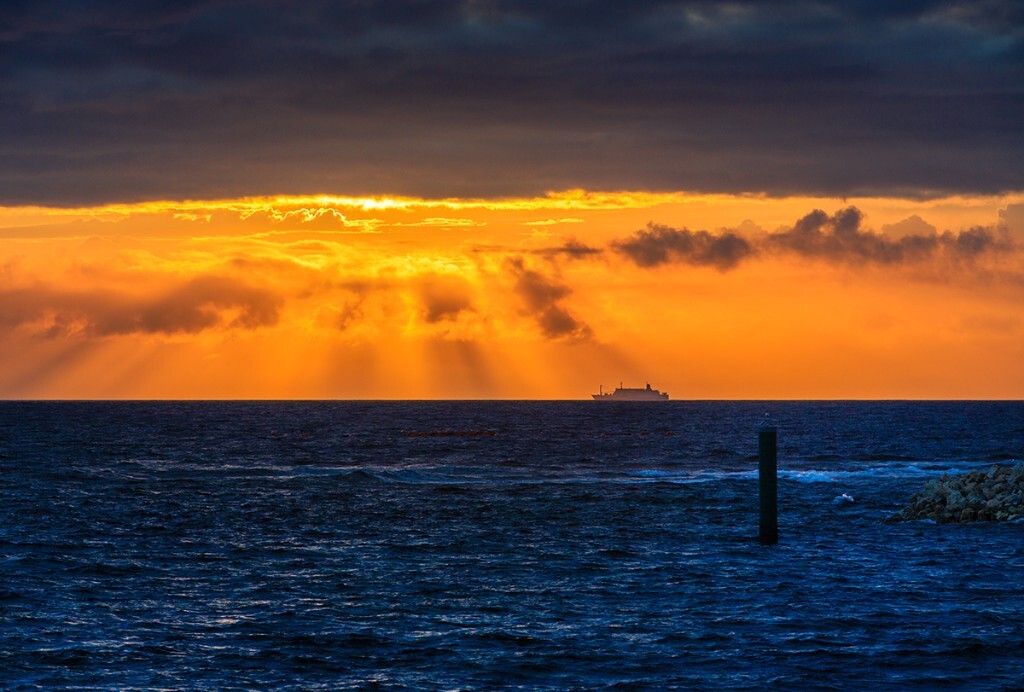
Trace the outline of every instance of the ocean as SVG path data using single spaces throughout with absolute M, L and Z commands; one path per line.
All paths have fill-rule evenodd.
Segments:
M 882 523 L 931 477 L 1024 460 L 1024 402 L 670 402 L 665 404 L 573 402 L 2 402 L 0 406 L 0 685 L 5 687 L 433 689 L 584 688 L 940 687 L 994 689 L 1024 687 L 1024 524 Z M 766 414 L 779 429 L 779 545 L 757 543 L 757 430 Z

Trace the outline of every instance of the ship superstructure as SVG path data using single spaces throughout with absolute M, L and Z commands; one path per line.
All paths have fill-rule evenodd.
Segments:
M 592 394 L 593 400 L 602 401 L 669 401 L 669 395 L 651 387 L 648 382 L 645 388 L 626 388 L 621 385 L 610 393 L 603 392 L 603 385 L 600 389 L 598 394 Z

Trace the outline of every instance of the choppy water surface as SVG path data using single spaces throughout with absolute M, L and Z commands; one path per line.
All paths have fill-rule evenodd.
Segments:
M 717 687 L 894 685 L 1010 687 L 1024 684 L 1024 524 L 951 526 L 881 523 L 931 476 L 1024 459 L 1024 404 L 1018 403 L 420 403 L 0 403 L 0 682 L 5 684 L 139 687 L 222 686 L 426 687 L 563 686 Z M 767 410 L 780 428 L 781 544 L 768 548 L 757 545 L 756 428 Z M 851 506 L 833 503 L 844 492 L 857 499 Z

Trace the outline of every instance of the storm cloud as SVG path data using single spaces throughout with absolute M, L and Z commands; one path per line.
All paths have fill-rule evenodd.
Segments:
M 1024 188 L 1020 154 L 1024 149 L 1024 10 L 1016 0 L 904 0 L 895 2 L 647 0 L 420 0 L 288 3 L 263 0 L 209 0 L 70 3 L 42 0 L 2 4 L 0 20 L 0 203 L 68 205 L 119 201 L 334 192 L 436 196 L 527 195 L 554 189 L 649 189 L 827 195 L 985 193 Z

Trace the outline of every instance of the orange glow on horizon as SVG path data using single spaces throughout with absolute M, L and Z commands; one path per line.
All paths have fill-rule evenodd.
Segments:
M 527 199 L 428 199 L 323 195 L 107 205 L 93 208 L 0 207 L 0 396 L 7 398 L 585 398 L 600 385 L 649 382 L 679 398 L 1020 398 L 1024 392 L 1024 254 L 1024 194 L 929 199 L 834 199 L 570 190 Z M 790 232 L 814 208 L 831 214 L 852 205 L 864 213 L 858 243 L 825 235 L 814 248 Z M 676 230 L 644 241 L 669 243 L 633 256 L 629 249 L 649 223 Z M 697 253 L 692 243 L 714 243 L 726 234 L 737 239 Z M 714 253 L 738 246 L 746 252 L 726 260 Z

